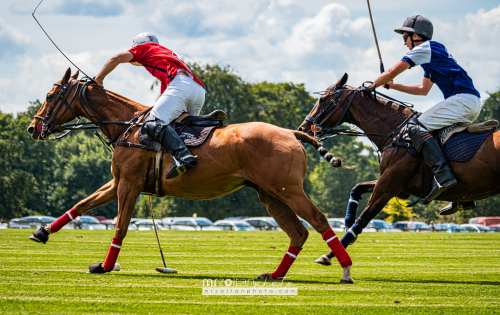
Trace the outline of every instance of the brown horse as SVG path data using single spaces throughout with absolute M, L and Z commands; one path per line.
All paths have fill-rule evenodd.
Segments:
M 376 98 L 368 91 L 364 90 L 354 93 L 357 89 L 347 86 L 343 88 L 347 81 L 347 73 L 336 84 L 331 86 L 328 91 L 323 94 L 309 114 L 313 118 L 319 116 L 335 97 L 339 95 L 344 102 L 338 102 L 325 113 L 326 119 L 317 122 L 316 126 L 320 125 L 324 128 L 339 125 L 343 123 L 350 123 L 360 128 L 380 150 L 392 141 L 392 134 L 413 113 L 411 109 L 393 102 Z M 358 193 L 362 194 L 373 190 L 369 201 L 365 209 L 340 242 L 346 247 L 356 239 L 356 237 L 393 197 L 408 198 L 412 195 L 421 196 L 423 158 L 416 157 L 408 153 L 406 149 L 400 147 L 396 154 L 396 148 L 392 147 L 383 151 L 381 163 L 379 168 L 380 178 L 376 181 L 358 184 Z M 500 175 L 500 132 L 494 132 L 487 137 L 472 159 L 467 162 L 449 162 L 458 182 L 457 186 L 443 192 L 437 199 L 455 202 L 465 202 L 483 199 L 499 194 L 500 190 L 499 179 Z M 314 135 L 311 129 L 313 123 L 311 117 L 306 119 L 298 130 Z M 350 102 L 350 106 L 345 105 Z
M 164 178 L 169 167 L 163 168 L 162 183 L 164 195 L 193 200 L 203 200 L 217 198 L 231 193 L 245 186 L 249 186 L 257 190 L 259 198 L 280 227 L 290 237 L 290 247 L 301 248 L 308 237 L 308 231 L 300 221 L 297 215 L 309 222 L 318 233 L 326 233 L 330 228 L 326 218 L 308 198 L 303 191 L 303 183 L 307 168 L 305 151 L 299 140 L 318 146 L 315 139 L 301 132 L 284 129 L 265 123 L 254 122 L 250 123 L 230 125 L 217 128 L 201 146 L 193 148 L 192 153 L 198 157 L 196 167 L 185 174 L 169 180 Z M 118 146 L 113 151 L 111 170 L 114 178 L 90 196 L 74 205 L 73 214 L 83 214 L 94 208 L 118 199 L 118 211 L 115 237 L 120 243 L 125 237 L 139 194 L 144 191 L 147 175 L 151 171 L 154 152 L 132 147 Z M 92 107 L 92 111 L 85 107 L 80 98 L 76 97 L 66 105 L 70 110 L 50 114 L 62 124 L 69 122 L 79 116 L 94 120 L 98 115 L 101 121 L 127 121 L 149 108 L 94 85 L 89 85 L 85 93 L 86 100 Z M 83 82 L 77 80 L 78 72 L 72 76 L 69 68 L 63 77 L 50 91 L 28 130 L 34 140 L 42 140 L 40 124 L 51 108 L 55 108 L 60 90 L 71 82 L 76 84 L 68 88 L 67 95 L 76 95 L 84 86 Z M 105 126 L 101 125 L 99 129 L 109 138 L 122 132 L 123 125 L 110 123 Z M 351 266 L 343 266 L 342 282 L 352 283 L 350 272 Z M 129 133 L 127 141 L 135 144 L 139 144 L 136 125 Z M 164 165 L 171 165 L 173 160 L 169 153 L 164 153 Z M 271 278 L 271 273 L 264 273 L 259 278 Z

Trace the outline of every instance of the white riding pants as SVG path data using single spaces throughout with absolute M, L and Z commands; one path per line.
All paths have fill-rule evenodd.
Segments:
M 482 107 L 480 100 L 477 96 L 470 94 L 456 94 L 435 105 L 423 113 L 418 119 L 428 130 L 430 132 L 460 122 L 472 123 L 478 116 Z
M 203 87 L 187 76 L 177 75 L 169 84 L 164 92 L 159 98 L 150 113 L 155 117 L 167 123 L 171 122 L 180 116 L 184 112 L 186 112 L 193 116 L 198 116 L 200 113 L 204 103 L 205 97 L 205 91 Z

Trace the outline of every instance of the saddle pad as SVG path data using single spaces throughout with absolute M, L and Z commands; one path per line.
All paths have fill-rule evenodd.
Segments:
M 209 126 L 205 127 L 195 126 L 188 126 L 184 127 L 179 135 L 187 147 L 193 147 L 201 145 L 207 138 L 212 130 L 219 126 Z
M 471 133 L 466 131 L 459 133 L 453 134 L 444 145 L 443 149 L 445 156 L 448 161 L 465 162 L 469 161 L 474 155 L 484 141 L 493 131 L 492 129 L 491 131 L 483 133 Z M 407 148 L 409 153 L 414 156 L 421 157 L 422 155 L 417 151 L 413 148 Z

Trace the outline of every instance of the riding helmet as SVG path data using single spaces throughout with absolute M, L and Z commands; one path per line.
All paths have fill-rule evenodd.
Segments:
M 157 38 L 154 34 L 145 32 L 146 33 L 141 33 L 139 34 L 134 38 L 132 47 L 136 47 L 135 46 L 144 44 L 152 42 L 159 44 L 159 42 Z
M 424 37 L 429 40 L 432 39 L 433 33 L 433 25 L 430 20 L 422 16 L 418 15 L 414 15 L 406 19 L 402 27 L 394 30 L 397 33 L 402 34 L 405 32 L 411 33 L 415 33 Z

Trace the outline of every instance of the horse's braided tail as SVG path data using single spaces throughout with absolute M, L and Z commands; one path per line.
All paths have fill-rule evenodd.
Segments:
M 294 135 L 298 140 L 302 142 L 307 143 L 313 147 L 314 149 L 318 150 L 319 154 L 325 158 L 328 162 L 332 164 L 333 167 L 349 168 L 353 168 L 351 167 L 344 167 L 341 158 L 334 157 L 328 150 L 324 148 L 320 142 L 315 138 L 305 133 L 300 131 L 296 131 L 292 130 L 292 131 Z

